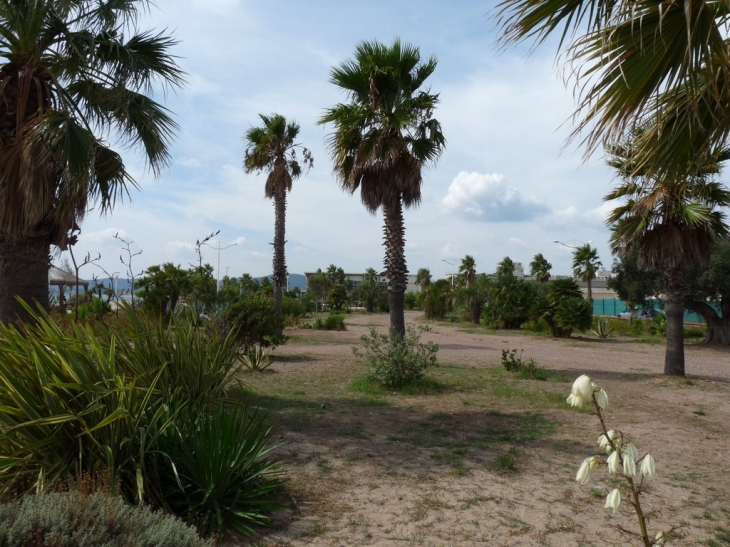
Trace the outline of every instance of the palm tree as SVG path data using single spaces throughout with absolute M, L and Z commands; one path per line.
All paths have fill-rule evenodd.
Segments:
M 244 167 L 246 173 L 266 171 L 268 173 L 265 185 L 265 197 L 273 199 L 275 211 L 273 274 L 275 307 L 278 324 L 276 333 L 279 337 L 282 332 L 282 302 L 283 288 L 286 284 L 285 239 L 286 193 L 292 189 L 292 181 L 301 175 L 302 167 L 297 158 L 296 149 L 301 147 L 304 166 L 311 168 L 313 161 L 311 153 L 295 141 L 300 129 L 299 125 L 294 122 L 290 123 L 280 114 L 267 115 L 259 114 L 263 126 L 250 128 L 243 137 L 246 144 Z
M 709 259 L 713 243 L 721 238 L 727 238 L 729 234 L 724 212 L 716 209 L 730 206 L 730 194 L 724 186 L 711 179 L 720 171 L 720 164 L 730 158 L 730 151 L 724 150 L 710 160 L 699 155 L 693 164 L 685 166 L 685 171 L 672 177 L 659 178 L 637 169 L 635 162 L 636 155 L 632 149 L 634 133 L 620 143 L 608 148 L 610 165 L 616 169 L 623 181 L 605 200 L 620 200 L 624 203 L 616 207 L 607 220 L 613 231 L 610 242 L 614 253 L 625 258 L 635 245 L 638 249 L 639 266 L 646 270 L 663 270 L 665 308 L 667 323 L 667 343 L 664 374 L 684 376 L 685 372 L 683 334 L 683 317 L 685 294 L 685 264 L 704 265 Z
M 495 274 L 498 277 L 503 277 L 505 276 L 510 277 L 514 276 L 514 270 L 515 268 L 514 263 L 509 256 L 505 256 L 503 260 L 498 263 L 497 268 Z
M 422 291 L 428 288 L 432 281 L 432 276 L 429 268 L 420 268 L 417 273 L 416 280 L 416 284 L 420 287 Z
M 730 56 L 727 49 L 726 29 L 730 19 L 730 12 L 724 2 L 681 2 L 618 0 L 579 0 L 572 2 L 539 2 L 532 0 L 501 0 L 498 17 L 503 32 L 502 41 L 504 45 L 528 39 L 540 43 L 553 33 L 560 35 L 559 50 L 564 53 L 573 74 L 577 75 L 576 88 L 580 94 L 576 134 L 590 127 L 586 140 L 589 145 L 586 157 L 604 142 L 618 142 L 631 126 L 641 119 L 654 118 L 661 120 L 635 142 L 636 150 L 647 164 L 643 169 L 654 174 L 684 171 L 697 155 L 705 156 L 726 142 L 730 125 Z
M 370 267 L 366 269 L 365 273 L 363 275 L 363 281 L 366 282 L 376 282 L 376 279 L 378 275 L 376 270 L 375 269 Z
M 572 266 L 574 275 L 578 277 L 583 281 L 587 283 L 587 291 L 588 301 L 593 303 L 592 288 L 592 280 L 595 279 L 597 270 L 603 265 L 598 257 L 597 249 L 592 247 L 587 243 L 574 249 Z
M 405 239 L 403 208 L 418 205 L 421 199 L 422 169 L 426 164 L 435 162 L 446 144 L 439 122 L 432 117 L 439 96 L 421 88 L 436 66 L 435 57 L 422 62 L 418 48 L 395 40 L 391 47 L 377 42 L 363 42 L 357 46 L 354 60 L 347 61 L 331 71 L 331 81 L 347 93 L 349 102 L 331 107 L 320 120 L 320 124 L 332 123 L 335 129 L 328 139 L 328 145 L 334 160 L 334 170 L 343 189 L 353 194 L 359 187 L 362 203 L 373 215 L 382 207 L 384 219 L 385 273 L 389 281 L 388 294 L 392 340 L 401 339 L 405 335 L 404 298 L 408 272 L 404 255 Z
M 183 83 L 183 74 L 168 51 L 175 43 L 168 35 L 137 31 L 136 21 L 141 9 L 149 7 L 146 0 L 113 1 L 109 0 L 31 0 L 0 2 L 0 122 L 0 292 L 0 321 L 28 318 L 15 296 L 48 306 L 48 269 L 50 244 L 66 249 L 71 231 L 77 229 L 85 213 L 94 206 L 105 214 L 136 185 L 120 156 L 105 139 L 108 134 L 120 135 L 126 144 L 139 145 L 155 176 L 169 161 L 168 143 L 177 127 L 166 109 L 145 94 L 156 84 L 175 87 Z
M 538 282 L 543 283 L 548 282 L 551 276 L 550 271 L 552 266 L 542 254 L 543 253 L 539 253 L 534 256 L 533 260 L 530 264 L 530 275 L 534 277 Z
M 469 255 L 465 255 L 465 257 L 461 261 L 458 272 L 459 274 L 460 285 L 469 286 L 473 283 L 476 276 L 475 261 L 473 257 Z

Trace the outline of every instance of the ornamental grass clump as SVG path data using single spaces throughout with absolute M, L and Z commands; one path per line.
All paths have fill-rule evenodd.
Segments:
M 613 490 L 607 495 L 604 507 L 614 513 L 620 510 L 622 502 L 632 505 L 638 519 L 640 533 L 631 532 L 617 525 L 619 532 L 639 538 L 645 547 L 665 545 L 666 539 L 672 530 L 658 532 L 653 538 L 649 536 L 646 517 L 641 506 L 641 496 L 644 479 L 656 476 L 656 462 L 648 452 L 642 457 L 636 447 L 624 435 L 622 431 L 607 428 L 603 413 L 608 408 L 609 400 L 607 392 L 598 386 L 586 375 L 582 375 L 575 380 L 566 402 L 573 407 L 594 406 L 603 431 L 598 438 L 598 447 L 609 456 L 595 455 L 585 459 L 577 472 L 576 480 L 581 486 L 590 481 L 593 473 L 600 467 L 606 467 L 609 473 L 623 480 L 623 484 Z

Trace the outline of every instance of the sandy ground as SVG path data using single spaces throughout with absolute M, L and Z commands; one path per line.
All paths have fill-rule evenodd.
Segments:
M 583 458 L 598 453 L 594 443 L 600 429 L 596 417 L 568 409 L 549 408 L 538 411 L 555 425 L 554 433 L 538 440 L 516 442 L 517 465 L 510 472 L 493 468 L 488 454 L 467 457 L 459 474 L 448 463 L 433 457 L 431 447 L 399 442 L 393 434 L 393 419 L 408 428 L 409 411 L 419 407 L 418 398 L 410 398 L 392 412 L 368 414 L 362 410 L 357 422 L 366 434 L 343 436 L 282 430 L 276 432 L 282 444 L 278 450 L 289 480 L 292 508 L 277 515 L 278 527 L 253 544 L 258 545 L 322 546 L 399 545 L 450 546 L 577 546 L 640 545 L 636 539 L 621 534 L 616 526 L 637 530 L 635 516 L 628 506 L 612 516 L 603 507 L 605 493 L 614 486 L 606 472 L 601 470 L 592 482 L 582 487 L 573 480 Z M 439 361 L 487 368 L 499 364 L 502 349 L 520 348 L 543 368 L 573 378 L 585 372 L 609 392 L 611 402 L 607 421 L 631 437 L 642 452 L 649 451 L 656 458 L 658 477 L 647 481 L 642 505 L 651 516 L 650 532 L 681 525 L 670 545 L 702 545 L 716 533 L 717 527 L 730 528 L 730 433 L 730 352 L 726 349 L 688 345 L 686 352 L 687 380 L 663 377 L 664 346 L 617 340 L 574 339 L 556 340 L 507 333 L 495 335 L 465 332 L 457 327 L 437 325 L 422 338 L 440 343 Z M 305 331 L 317 344 L 294 341 L 276 350 L 275 355 L 308 354 L 308 360 L 274 363 L 275 372 L 284 376 L 305 367 L 312 371 L 353 365 L 351 348 L 373 323 L 387 329 L 387 315 L 349 315 L 347 333 Z M 469 435 L 469 427 L 523 411 L 518 408 L 472 408 L 465 400 L 461 409 L 453 404 L 441 410 L 458 434 Z M 409 311 L 406 322 L 417 324 L 420 315 Z M 556 389 L 568 394 L 570 384 L 558 383 Z

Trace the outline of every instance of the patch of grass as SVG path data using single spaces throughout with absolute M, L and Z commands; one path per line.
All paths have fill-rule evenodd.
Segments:
M 717 527 L 713 529 L 714 538 L 710 538 L 706 539 L 703 543 L 709 547 L 730 547 L 730 529 L 722 527 Z
M 512 472 L 516 470 L 516 468 L 519 452 L 515 447 L 509 447 L 506 451 L 499 453 L 494 462 L 494 467 L 497 471 L 504 472 Z
M 421 395 L 429 395 L 444 391 L 448 386 L 433 378 L 427 376 L 416 380 L 412 383 L 397 390 L 384 387 L 366 377 L 359 378 L 350 383 L 348 389 L 357 392 L 373 396 L 383 396 L 395 393 L 412 396 Z
M 694 411 L 693 410 L 693 414 L 697 416 L 706 416 L 706 412 L 705 411 L 701 409 L 698 409 Z

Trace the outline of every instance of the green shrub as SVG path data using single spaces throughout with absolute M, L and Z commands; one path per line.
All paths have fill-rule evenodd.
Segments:
M 418 293 L 413 291 L 409 291 L 404 294 L 404 305 L 406 310 L 412 310 L 416 308 L 418 304 Z
M 270 459 L 270 429 L 256 411 L 232 405 L 216 405 L 201 415 L 189 408 L 179 411 L 171 428 L 160 438 L 159 449 L 152 457 L 155 461 L 156 481 L 160 486 L 159 498 L 174 513 L 188 519 L 202 532 L 223 534 L 230 527 L 243 534 L 253 535 L 252 526 L 268 525 L 269 521 L 268 513 L 281 506 L 270 494 L 281 487 L 275 468 L 275 462 Z
M 157 384 L 164 372 L 164 366 L 139 377 L 126 371 L 117 358 L 115 337 L 98 337 L 90 325 L 72 324 L 68 335 L 44 313 L 38 313 L 20 332 L 16 327 L 0 324 L 0 457 L 0 488 L 18 493 L 39 489 L 82 473 L 110 472 L 113 491 L 122 491 L 131 499 L 142 499 L 144 490 L 138 476 L 144 477 L 144 453 L 154 437 L 153 432 L 165 427 Z
M 592 307 L 589 301 L 583 299 L 577 283 L 572 279 L 557 279 L 549 282 L 544 294 L 538 297 L 532 306 L 530 312 L 532 321 L 536 323 L 543 321 L 547 324 L 553 337 L 569 337 L 574 330 L 584 331 L 590 328 L 592 323 Z
M 419 334 L 410 326 L 403 340 L 393 340 L 387 335 L 378 334 L 374 328 L 370 328 L 370 334 L 361 337 L 363 348 L 353 348 L 353 353 L 357 356 L 364 357 L 371 369 L 368 375 L 369 379 L 387 388 L 398 389 L 408 385 L 423 377 L 427 369 L 436 365 L 436 355 L 439 345 L 432 343 L 421 344 Z
M 126 547 L 212 547 L 213 543 L 200 538 L 194 529 L 175 518 L 161 513 L 154 513 L 148 509 L 130 506 L 117 497 L 112 497 L 98 492 L 86 497 L 77 491 L 29 496 L 21 501 L 0 506 L 0 544 L 4 547 L 116 547 L 122 545 Z
M 501 363 L 507 371 L 514 373 L 519 377 L 525 379 L 536 379 L 542 381 L 546 381 L 548 376 L 544 369 L 537 366 L 534 359 L 530 358 L 526 360 L 522 360 L 522 349 L 517 356 L 517 350 L 502 350 Z
M 330 312 L 328 316 L 323 320 L 321 317 L 316 319 L 313 324 L 313 328 L 318 330 L 341 331 L 346 331 L 346 326 L 344 322 L 344 315 L 340 313 Z
M 245 350 L 255 345 L 267 347 L 275 347 L 285 342 L 285 337 L 277 335 L 277 327 L 281 326 L 276 316 L 273 299 L 254 295 L 244 295 L 226 308 L 222 314 L 219 329 L 223 332 L 232 331 L 239 345 Z
M 235 344 L 212 329 L 199 327 L 178 318 L 168 325 L 154 324 L 126 309 L 123 322 L 95 330 L 89 325 L 72 323 L 67 334 L 44 313 L 38 313 L 20 332 L 15 326 L 0 325 L 0 494 L 21 495 L 33 490 L 43 490 L 82 475 L 109 474 L 111 492 L 122 494 L 129 502 L 146 502 L 188 518 L 193 510 L 202 529 L 223 532 L 229 525 L 243 532 L 250 532 L 250 525 L 265 523 L 265 509 L 273 506 L 266 494 L 279 483 L 263 481 L 272 466 L 266 446 L 269 433 L 255 414 L 221 402 L 228 387 L 236 383 L 237 370 Z
M 299 317 L 305 314 L 306 311 L 304 306 L 300 300 L 296 298 L 284 297 L 282 300 L 282 315 L 286 316 Z
M 128 305 L 123 308 L 123 321 L 112 324 L 108 329 L 99 329 L 97 337 L 104 348 L 109 348 L 114 344 L 117 364 L 125 373 L 135 378 L 138 385 L 150 388 L 150 382 L 159 374 L 156 385 L 167 404 L 178 396 L 188 403 L 198 407 L 224 399 L 228 390 L 240 383 L 238 374 L 242 366 L 237 353 L 238 341 L 232 332 L 222 335 L 213 328 L 198 325 L 194 316 L 172 316 L 170 322 L 166 325 L 135 313 Z

